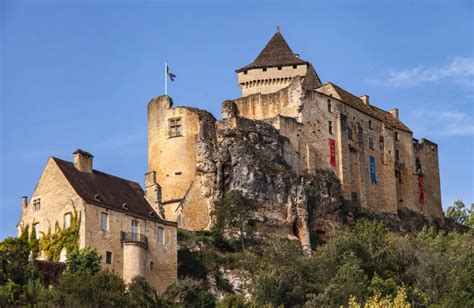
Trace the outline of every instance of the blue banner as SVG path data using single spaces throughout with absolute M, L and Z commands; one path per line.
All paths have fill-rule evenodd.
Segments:
M 377 182 L 376 176 L 375 163 L 375 158 L 374 156 L 370 156 L 370 170 L 371 180 L 372 184 L 376 184 Z

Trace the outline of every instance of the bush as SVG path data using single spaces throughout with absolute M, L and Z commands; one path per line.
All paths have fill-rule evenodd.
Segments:
M 186 278 L 186 279 L 176 282 L 168 287 L 168 288 L 163 294 L 163 299 L 166 303 L 170 304 L 177 304 L 192 308 L 195 307 L 207 307 L 208 308 L 215 307 L 215 297 L 209 292 L 206 289 L 201 282 Z

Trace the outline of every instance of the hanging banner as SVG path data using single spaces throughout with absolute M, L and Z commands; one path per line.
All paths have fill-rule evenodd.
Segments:
M 335 140 L 333 139 L 329 139 L 330 155 L 330 164 L 334 169 L 336 166 L 336 161 L 335 144 Z
M 419 175 L 418 177 L 419 195 L 419 201 L 422 205 L 423 204 L 425 203 L 424 184 L 424 177 L 423 175 Z
M 376 184 L 377 182 L 376 176 L 375 163 L 375 158 L 374 156 L 370 156 L 370 172 L 371 180 L 372 184 Z

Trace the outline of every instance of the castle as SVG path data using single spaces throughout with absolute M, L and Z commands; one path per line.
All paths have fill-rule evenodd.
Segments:
M 55 225 L 70 227 L 72 213 L 79 213 L 79 247 L 93 247 L 102 256 L 104 266 L 120 274 L 128 282 L 136 275 L 142 275 L 161 292 L 177 278 L 177 227 L 192 230 L 203 230 L 212 227 L 211 211 L 215 202 L 231 189 L 241 190 L 263 205 L 259 221 L 267 221 L 272 231 L 285 224 L 281 234 L 298 237 L 304 247 L 310 246 L 309 214 L 303 175 L 313 175 L 319 170 L 330 170 L 338 179 L 344 199 L 355 201 L 368 211 L 399 217 L 399 212 L 408 211 L 440 223 L 444 221 L 441 203 L 437 145 L 429 140 L 414 140 L 412 131 L 400 120 L 398 110 L 385 111 L 371 104 L 368 95 L 356 96 L 331 82 L 322 83 L 312 64 L 293 52 L 278 30 L 254 61 L 236 71 L 238 84 L 242 91 L 242 97 L 223 102 L 221 121 L 206 111 L 188 107 L 174 107 L 171 97 L 161 95 L 148 103 L 148 171 L 145 175 L 145 190 L 135 183 L 93 169 L 93 155 L 81 150 L 74 151 L 74 163 L 51 157 L 30 200 L 23 196 L 22 216 L 18 225 L 19 234 L 29 225 L 39 238 Z M 290 171 L 301 179 L 291 181 L 281 172 L 270 174 L 258 166 L 272 160 L 273 168 Z M 267 153 L 259 158 L 260 151 Z
M 224 130 L 230 128 L 244 128 L 249 121 L 264 121 L 271 124 L 284 139 L 283 152 L 284 160 L 296 173 L 314 173 L 316 169 L 330 168 L 341 181 L 344 198 L 360 202 L 361 206 L 375 212 L 395 215 L 402 208 L 421 214 L 431 220 L 444 221 L 441 203 L 437 144 L 425 139 L 419 140 L 413 139 L 413 132 L 400 120 L 397 108 L 387 112 L 371 104 L 368 95 L 356 96 L 331 82 L 322 83 L 312 64 L 302 59 L 291 49 L 278 29 L 266 46 L 252 63 L 236 70 L 238 84 L 242 91 L 242 97 L 232 100 L 224 101 L 222 105 L 222 119 L 218 121 L 208 112 L 188 107 L 173 107 L 171 97 L 163 96 L 151 100 L 148 106 L 148 171 L 145 186 L 152 191 L 158 183 L 160 187 L 160 199 L 154 200 L 167 218 L 177 222 L 182 228 L 197 230 L 208 228 L 211 222 L 209 214 L 219 185 L 219 166 L 209 166 L 210 159 L 206 158 L 221 138 Z

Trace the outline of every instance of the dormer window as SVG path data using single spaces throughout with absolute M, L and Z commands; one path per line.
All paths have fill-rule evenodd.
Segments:
M 169 137 L 177 137 L 182 135 L 181 130 L 181 118 L 173 118 L 168 120 L 169 122 Z
M 244 74 L 245 75 L 249 72 L 246 70 L 243 72 Z

